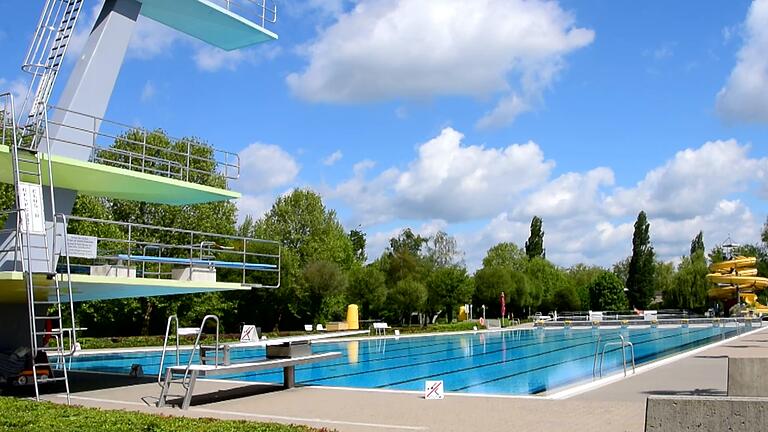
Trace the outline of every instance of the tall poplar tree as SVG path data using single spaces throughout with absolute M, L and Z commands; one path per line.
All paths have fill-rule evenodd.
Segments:
M 532 219 L 530 227 L 530 235 L 525 244 L 525 251 L 529 259 L 540 258 L 545 258 L 545 251 L 543 243 L 544 239 L 544 233 L 542 229 L 542 219 L 535 215 Z
M 705 251 L 705 247 L 703 239 L 703 233 L 701 230 L 696 237 L 692 240 L 690 250 L 690 255 L 692 256 L 696 254 L 696 252 L 701 252 L 703 255 Z
M 654 292 L 655 254 L 650 241 L 650 225 L 647 220 L 645 212 L 641 210 L 634 225 L 632 256 L 630 260 L 628 276 L 626 283 L 628 299 L 631 307 L 643 308 L 647 307 L 653 298 Z

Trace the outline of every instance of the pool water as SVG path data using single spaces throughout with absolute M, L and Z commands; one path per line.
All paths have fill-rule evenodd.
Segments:
M 343 357 L 295 368 L 297 384 L 401 390 L 423 390 L 425 380 L 444 380 L 446 391 L 472 393 L 518 395 L 538 394 L 560 387 L 592 380 L 595 349 L 599 335 L 601 351 L 604 343 L 618 341 L 621 334 L 634 345 L 635 357 L 638 365 L 734 336 L 738 333 L 735 327 L 690 326 L 686 328 L 674 327 L 614 329 L 538 329 L 446 335 L 316 343 L 312 348 L 314 353 L 341 351 Z M 72 369 L 127 374 L 132 364 L 141 364 L 145 375 L 157 375 L 161 355 L 158 351 L 80 355 L 72 360 Z M 225 378 L 258 382 L 282 383 L 282 368 L 229 376 Z M 620 347 L 607 349 L 603 366 L 605 375 L 622 369 Z M 232 350 L 231 357 L 233 362 L 264 358 L 264 347 Z M 175 362 L 174 353 L 170 352 L 165 365 Z M 180 354 L 183 364 L 190 358 L 188 352 Z

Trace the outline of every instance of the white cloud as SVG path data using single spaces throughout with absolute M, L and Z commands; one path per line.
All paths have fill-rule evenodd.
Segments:
M 153 99 L 156 93 L 156 89 L 152 81 L 148 80 L 145 84 L 142 90 L 140 97 L 141 102 L 146 103 Z
M 606 200 L 608 211 L 617 216 L 635 214 L 642 209 L 657 216 L 672 219 L 685 219 L 712 211 L 720 200 L 732 193 L 743 191 L 756 179 L 764 178 L 768 169 L 768 159 L 755 159 L 749 157 L 750 146 L 739 144 L 734 140 L 708 142 L 697 149 L 686 149 L 675 154 L 674 158 L 662 166 L 652 170 L 633 188 L 618 188 L 614 194 Z
M 652 240 L 659 257 L 666 260 L 676 259 L 687 252 L 691 239 L 702 229 L 709 249 L 729 235 L 741 242 L 757 242 L 764 214 L 754 214 L 742 197 L 768 194 L 768 154 L 752 155 L 752 147 L 732 140 L 707 142 L 697 148 L 679 151 L 663 164 L 652 169 L 632 187 L 616 186 L 613 169 L 598 167 L 582 172 L 568 172 L 552 177 L 553 162 L 546 159 L 538 145 L 531 143 L 499 149 L 463 145 L 461 133 L 449 128 L 417 148 L 417 156 L 403 169 L 390 167 L 370 176 L 375 165 L 371 160 L 355 164 L 352 177 L 333 188 L 326 196 L 341 200 L 353 211 L 347 223 L 367 225 L 373 245 L 368 254 L 374 259 L 398 229 L 390 229 L 393 224 L 401 226 L 403 221 L 440 221 L 442 230 L 455 233 L 460 247 L 466 252 L 466 262 L 471 269 L 478 267 L 487 249 L 499 242 L 512 241 L 522 246 L 527 238 L 531 216 L 543 217 L 547 257 L 560 265 L 583 263 L 609 265 L 630 254 L 633 224 L 639 210 L 645 210 L 651 223 Z
M 349 12 L 342 14 L 334 24 L 322 31 L 318 38 L 303 49 L 309 60 L 306 70 L 288 75 L 287 82 L 292 91 L 303 99 L 319 102 L 355 103 L 398 98 L 420 98 L 444 95 L 458 95 L 481 97 L 503 94 L 499 106 L 479 122 L 479 126 L 496 126 L 511 122 L 516 115 L 537 105 L 542 94 L 562 69 L 565 55 L 591 43 L 594 37 L 593 30 L 575 27 L 575 19 L 555 2 L 536 0 L 486 0 L 474 2 L 470 5 L 460 0 L 436 0 L 425 2 L 402 0 L 362 0 Z
M 745 42 L 737 56 L 737 62 L 725 85 L 718 93 L 716 103 L 718 114 L 727 120 L 749 122 L 768 122 L 768 58 L 765 54 L 768 50 L 768 0 L 754 0 L 750 8 L 745 24 Z
M 335 164 L 337 162 L 342 159 L 343 155 L 343 154 L 340 150 L 336 150 L 331 154 L 326 157 L 322 160 L 322 163 L 327 166 L 331 166 Z
M 263 216 L 271 207 L 275 199 L 275 197 L 271 194 L 265 194 L 253 195 L 243 194 L 240 199 L 236 200 L 236 204 L 238 211 L 238 223 L 242 223 L 246 216 L 250 216 L 255 220 Z
M 254 143 L 239 152 L 241 172 L 240 179 L 235 182 L 234 189 L 252 195 L 257 195 L 289 184 L 294 181 L 299 172 L 300 167 L 293 157 L 280 147 L 276 145 L 259 143 Z
M 24 79 L 19 78 L 10 80 L 0 77 L 0 93 L 10 92 L 13 96 L 14 102 L 14 107 L 17 118 L 22 114 L 20 111 L 24 103 L 28 89 L 28 82 Z M 5 104 L 5 101 L 1 102 Z M 0 107 L 1 110 L 4 107 Z
M 501 149 L 462 144 L 463 135 L 454 129 L 446 128 L 436 137 L 419 146 L 417 158 L 411 162 L 405 171 L 394 168 L 387 169 L 371 180 L 364 179 L 367 169 L 371 167 L 370 161 L 355 167 L 355 176 L 339 185 L 328 195 L 344 200 L 360 214 L 362 222 L 369 223 L 397 218 L 409 219 L 418 218 L 442 219 L 451 222 L 463 221 L 491 216 L 513 204 L 522 192 L 540 184 L 545 181 L 554 165 L 553 161 L 546 161 L 540 148 L 535 143 L 515 144 Z

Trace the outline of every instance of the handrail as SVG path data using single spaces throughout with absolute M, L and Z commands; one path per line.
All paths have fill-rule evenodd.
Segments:
M 249 19 L 253 18 L 260 22 L 262 28 L 266 28 L 267 23 L 276 23 L 277 19 L 277 3 L 270 1 L 271 7 L 268 4 L 268 0 L 213 0 L 215 3 L 220 4 L 230 11 Z M 240 11 L 244 12 L 241 15 Z
M 220 327 L 219 318 L 215 315 L 210 314 L 205 316 L 204 315 L 197 337 L 193 346 L 187 366 L 182 381 L 182 385 L 186 388 L 188 388 L 188 384 L 186 383 L 190 367 L 192 366 L 195 351 L 197 350 L 200 357 L 200 340 L 206 323 L 208 319 L 213 319 L 216 323 L 215 349 L 214 368 L 218 368 L 219 356 L 219 325 Z
M 65 236 L 69 233 L 70 222 L 87 222 L 101 225 L 103 227 L 112 227 L 119 232 L 121 238 L 93 236 L 98 243 L 111 245 L 113 250 L 101 255 L 97 252 L 96 256 L 82 259 L 89 259 L 94 263 L 125 263 L 130 267 L 132 263 L 146 263 L 140 258 L 130 252 L 142 250 L 148 247 L 154 247 L 169 251 L 169 257 L 182 256 L 190 262 L 182 264 L 190 268 L 199 267 L 198 253 L 221 254 L 229 259 L 204 261 L 211 268 L 231 269 L 240 273 L 240 283 L 244 286 L 260 288 L 279 288 L 281 281 L 281 260 L 282 244 L 276 241 L 181 229 L 126 222 L 105 220 L 57 214 L 55 218 L 54 231 L 54 238 Z M 275 277 L 270 279 L 268 283 L 255 283 L 251 277 L 256 271 L 275 273 Z M 178 239 L 187 238 L 183 245 L 154 240 L 161 236 Z M 150 233 L 155 239 L 142 238 L 135 233 L 139 232 Z M 57 233 L 59 220 L 65 227 L 65 233 Z M 168 275 L 158 270 L 157 274 L 153 271 L 152 275 L 161 278 Z M 268 250 L 254 250 L 260 244 Z M 265 262 L 269 264 L 258 268 L 253 264 L 261 264 Z M 212 247 L 219 246 L 218 250 Z M 60 253 L 58 249 L 53 250 Z
M 620 341 L 618 342 L 609 342 L 603 345 L 603 348 L 600 359 L 599 376 L 602 377 L 603 373 L 603 364 L 604 358 L 606 351 L 609 346 L 621 346 L 624 377 L 628 376 L 627 375 L 627 371 L 626 348 L 629 347 L 630 348 L 632 367 L 632 373 L 634 374 L 636 371 L 635 359 L 634 346 L 631 341 L 626 341 L 624 335 L 619 335 Z
M 187 139 L 166 136 L 171 145 L 167 147 L 155 146 L 147 139 L 155 132 L 142 128 L 118 122 L 81 112 L 50 105 L 48 109 L 52 112 L 72 116 L 66 120 L 45 119 L 47 127 L 57 127 L 70 133 L 67 139 L 60 132 L 53 140 L 59 142 L 91 149 L 91 162 L 122 167 L 127 169 L 191 181 L 190 174 L 205 175 L 211 174 L 210 170 L 195 168 L 197 162 L 204 165 L 213 164 L 217 174 L 229 180 L 237 180 L 240 174 L 240 159 L 239 154 Z M 136 151 L 113 147 L 115 143 L 136 147 Z M 127 138 L 124 132 L 133 132 L 139 135 L 138 139 Z M 106 156 L 114 155 L 114 159 Z M 125 161 L 118 158 L 129 159 Z
M 163 369 L 166 354 L 167 346 L 170 335 L 170 330 L 172 322 L 175 321 L 176 325 L 176 336 L 175 340 L 176 350 L 176 366 L 179 366 L 180 363 L 179 358 L 180 353 L 179 340 L 179 323 L 177 315 L 170 315 L 167 321 L 166 331 L 164 341 L 158 374 L 158 383 L 162 388 L 162 379 L 164 368 Z
M 597 339 L 595 343 L 595 348 L 593 362 L 593 368 L 592 373 L 593 377 L 596 376 L 596 371 L 598 362 L 599 346 L 601 338 L 602 337 L 599 333 Z

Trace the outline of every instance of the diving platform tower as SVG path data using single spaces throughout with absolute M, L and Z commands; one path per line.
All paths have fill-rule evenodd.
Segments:
M 74 321 L 74 303 L 79 301 L 274 287 L 280 285 L 280 244 L 273 241 L 138 224 L 133 221 L 96 220 L 71 215 L 77 195 L 175 205 L 185 205 L 229 200 L 240 197 L 225 186 L 240 175 L 239 155 L 193 139 L 158 138 L 152 132 L 105 119 L 107 108 L 139 16 L 154 20 L 218 48 L 230 51 L 278 39 L 269 28 L 277 22 L 277 7 L 268 0 L 106 0 L 55 106 L 49 102 L 83 7 L 90 3 L 83 0 L 46 0 L 22 68 L 32 76 L 26 99 L 22 103 L 0 89 L 0 181 L 15 185 L 16 208 L 0 212 L 6 223 L 0 230 L 0 340 L 0 352 L 29 347 L 32 360 L 30 380 L 39 396 L 38 383 L 63 381 L 68 398 L 69 390 L 65 358 L 75 352 L 77 327 Z

